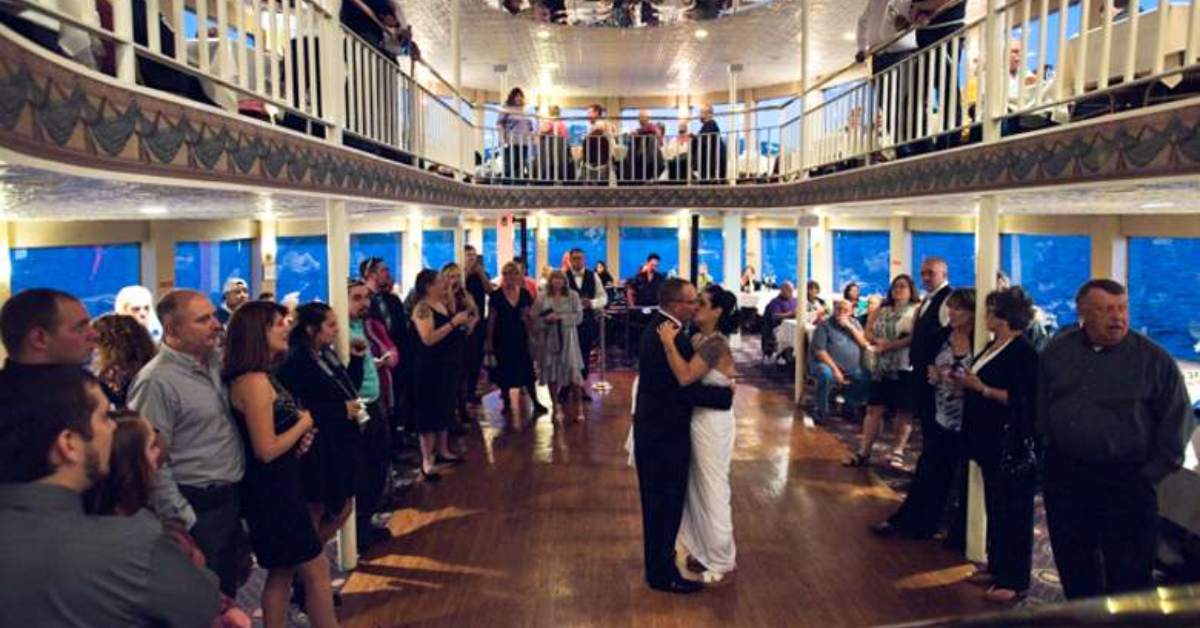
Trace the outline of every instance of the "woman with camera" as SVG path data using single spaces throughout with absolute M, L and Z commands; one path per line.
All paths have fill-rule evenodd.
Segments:
M 962 455 L 961 432 L 963 413 L 963 383 L 971 363 L 974 325 L 975 293 L 973 289 L 956 289 L 946 300 L 950 324 L 935 360 L 924 375 L 934 388 L 935 413 L 930 432 L 923 435 L 923 450 L 918 462 L 914 478 L 904 502 L 888 520 L 871 528 L 875 533 L 883 535 L 894 533 L 917 538 L 929 538 L 937 532 L 948 497 L 961 466 Z
M 344 367 L 332 347 L 338 336 L 338 319 L 327 303 L 311 302 L 296 308 L 294 324 L 288 336 L 288 354 L 276 373 L 281 384 L 312 415 L 317 433 L 312 449 L 302 459 L 302 475 L 309 512 L 321 544 L 328 543 L 349 515 L 356 484 L 355 460 L 361 449 L 361 426 L 369 417 L 357 394 L 364 375 L 364 360 L 369 350 L 365 342 L 352 346 L 350 364 Z
M 540 294 L 534 308 L 538 315 L 537 335 L 539 339 L 541 381 L 549 387 L 553 410 L 553 419 L 556 423 L 562 421 L 565 413 L 560 396 L 566 390 L 565 402 L 569 404 L 573 401 L 578 412 L 574 420 L 581 423 L 584 419 L 583 409 L 579 396 L 583 382 L 582 374 L 583 362 L 578 339 L 578 327 L 582 321 L 582 309 L 578 294 L 568 288 L 566 276 L 562 271 L 556 270 L 550 273 L 545 291 Z
M 435 471 L 439 463 L 452 464 L 461 462 L 462 458 L 449 450 L 447 432 L 454 420 L 460 369 L 456 368 L 462 357 L 455 354 L 455 349 L 462 350 L 472 315 L 470 311 L 464 310 L 451 314 L 448 306 L 445 276 L 431 269 L 424 269 L 417 275 L 414 289 L 417 300 L 412 316 L 418 340 L 415 358 L 415 383 L 412 402 L 421 450 L 421 478 L 432 483 L 441 478 Z

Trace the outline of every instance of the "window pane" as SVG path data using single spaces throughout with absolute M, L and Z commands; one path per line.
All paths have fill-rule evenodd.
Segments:
M 1010 279 L 1011 284 L 1022 286 L 1046 316 L 1049 324 L 1055 328 L 1065 326 L 1075 322 L 1077 318 L 1074 301 L 1076 290 L 1089 278 L 1091 240 L 1088 236 L 1072 235 L 1034 235 L 1002 234 L 1001 239 L 1001 268 Z
M 943 258 L 947 263 L 951 285 L 959 287 L 972 287 L 976 283 L 975 268 L 974 235 L 961 233 L 912 232 L 912 268 L 910 273 L 916 282 L 920 285 L 919 274 L 920 265 L 926 257 L 936 256 Z
M 402 234 L 397 232 L 390 233 L 373 233 L 351 234 L 350 274 L 358 277 L 361 263 L 371 257 L 381 258 L 387 265 L 395 281 L 400 275 L 402 264 Z
M 140 246 L 136 243 L 88 246 L 13 248 L 10 253 L 12 268 L 11 289 L 13 294 L 28 288 L 52 288 L 67 292 L 79 298 L 93 317 L 113 310 L 116 293 L 126 285 L 140 285 Z
M 208 294 L 215 304 L 221 303 L 224 283 L 229 278 L 242 278 L 252 288 L 251 297 L 257 296 L 253 291 L 255 284 L 252 280 L 252 240 L 227 240 L 225 241 L 188 241 L 176 243 L 175 260 L 175 286 L 181 288 L 190 288 Z
M 722 283 L 724 279 L 724 234 L 723 229 L 717 228 L 699 229 L 699 249 L 698 253 L 699 263 L 707 264 L 709 274 L 716 283 Z
M 760 278 L 768 284 L 778 284 L 788 280 L 796 285 L 798 235 L 796 229 L 763 229 L 761 232 L 762 268 L 758 269 Z
M 890 282 L 889 269 L 890 258 L 889 233 L 885 231 L 833 231 L 833 254 L 834 286 L 821 286 L 824 293 L 840 293 L 845 285 L 852 281 L 857 282 L 860 288 L 860 294 L 867 295 L 885 293 Z
M 1200 356 L 1200 269 L 1195 262 L 1200 256 L 1200 238 L 1154 238 L 1134 237 L 1129 240 L 1129 278 L 1131 326 L 1163 346 L 1173 355 L 1179 358 L 1193 360 Z
M 326 240 L 324 236 L 304 236 L 300 237 L 278 237 L 277 297 L 281 301 L 292 292 L 297 293 L 298 302 L 302 304 L 313 300 L 328 301 L 328 277 Z
M 455 257 L 454 244 L 454 230 L 425 230 L 423 234 L 422 249 L 422 268 L 440 270 L 443 265 L 454 261 Z
M 678 275 L 679 259 L 678 233 L 677 229 L 666 227 L 621 227 L 620 232 L 620 279 L 632 278 L 641 268 L 650 253 L 657 253 L 661 259 L 659 271 L 667 275 Z
M 580 248 L 584 252 L 586 268 L 593 268 L 596 262 L 605 260 L 607 251 L 605 226 L 597 227 L 571 228 L 551 228 L 549 234 L 549 261 L 552 267 L 559 268 L 564 257 L 572 248 Z

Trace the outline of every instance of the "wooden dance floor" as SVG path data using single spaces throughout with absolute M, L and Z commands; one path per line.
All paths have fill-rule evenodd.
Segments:
M 548 417 L 519 431 L 502 423 L 496 394 L 490 395 L 482 432 L 470 435 L 467 463 L 444 472 L 440 484 L 413 486 L 390 522 L 394 538 L 373 548 L 343 588 L 342 625 L 359 628 L 382 626 L 868 626 L 989 610 L 978 588 L 961 581 L 970 570 L 961 558 L 935 542 L 875 539 L 867 531 L 868 524 L 884 519 L 896 505 L 896 496 L 862 469 L 846 469 L 838 463 L 847 452 L 831 435 L 795 420 L 787 392 L 740 385 L 736 398 L 737 438 L 732 471 L 733 505 L 738 568 L 731 581 L 690 596 L 650 591 L 643 582 L 640 513 L 635 472 L 626 463 L 631 372 L 610 373 L 615 390 L 589 407 L 587 423 L 555 428 Z

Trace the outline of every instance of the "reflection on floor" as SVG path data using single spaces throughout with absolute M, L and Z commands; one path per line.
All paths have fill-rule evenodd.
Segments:
M 840 460 L 848 451 L 833 434 L 795 419 L 787 382 L 767 385 L 774 378 L 744 377 L 737 396 L 738 433 L 732 477 L 739 568 L 731 582 L 690 597 L 650 592 L 642 581 L 640 513 L 635 474 L 626 463 L 630 370 L 608 374 L 615 389 L 590 405 L 587 423 L 556 428 L 547 417 L 532 425 L 515 425 L 500 416 L 495 395 L 490 396 L 480 431 L 468 438 L 468 463 L 446 471 L 440 484 L 413 486 L 390 522 L 394 538 L 371 549 L 342 591 L 345 603 L 340 612 L 345 626 L 580 625 L 787 625 L 862 626 L 989 610 L 978 589 L 962 581 L 971 568 L 960 557 L 936 543 L 873 539 L 866 526 L 886 516 L 897 505 L 897 493 L 869 473 L 841 467 Z

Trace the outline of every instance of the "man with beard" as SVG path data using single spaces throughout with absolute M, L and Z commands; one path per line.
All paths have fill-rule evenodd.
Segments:
M 206 558 L 207 566 L 219 576 L 223 594 L 236 597 L 240 572 L 248 563 L 249 546 L 240 521 L 239 485 L 244 473 L 244 447 L 230 410 L 217 351 L 223 331 L 208 297 L 196 291 L 175 289 L 161 298 L 155 309 L 165 329 L 161 350 L 138 374 L 129 388 L 129 407 L 148 419 L 169 444 L 168 461 L 159 470 L 150 504 L 162 520 L 178 520 L 188 529 Z
M 368 316 L 383 323 L 387 330 L 389 339 L 399 352 L 399 360 L 393 371 L 391 380 L 393 389 L 394 406 L 392 416 L 388 419 L 394 431 L 400 431 L 407 425 L 407 419 L 405 415 L 407 384 L 411 375 L 409 367 L 411 360 L 411 325 L 404 303 L 394 291 L 393 279 L 388 264 L 380 257 L 370 257 L 360 263 L 359 272 L 370 294 Z M 393 437 L 392 443 L 398 447 L 403 444 L 402 439 Z
M 108 403 L 95 378 L 76 366 L 49 366 L 6 371 L 0 375 L 0 555 L 0 603 L 5 609 L 5 625 L 36 626 L 207 626 L 218 613 L 216 578 L 187 559 L 151 512 L 144 511 L 131 517 L 98 517 L 85 515 L 81 494 L 108 474 L 115 424 L 108 414 Z

